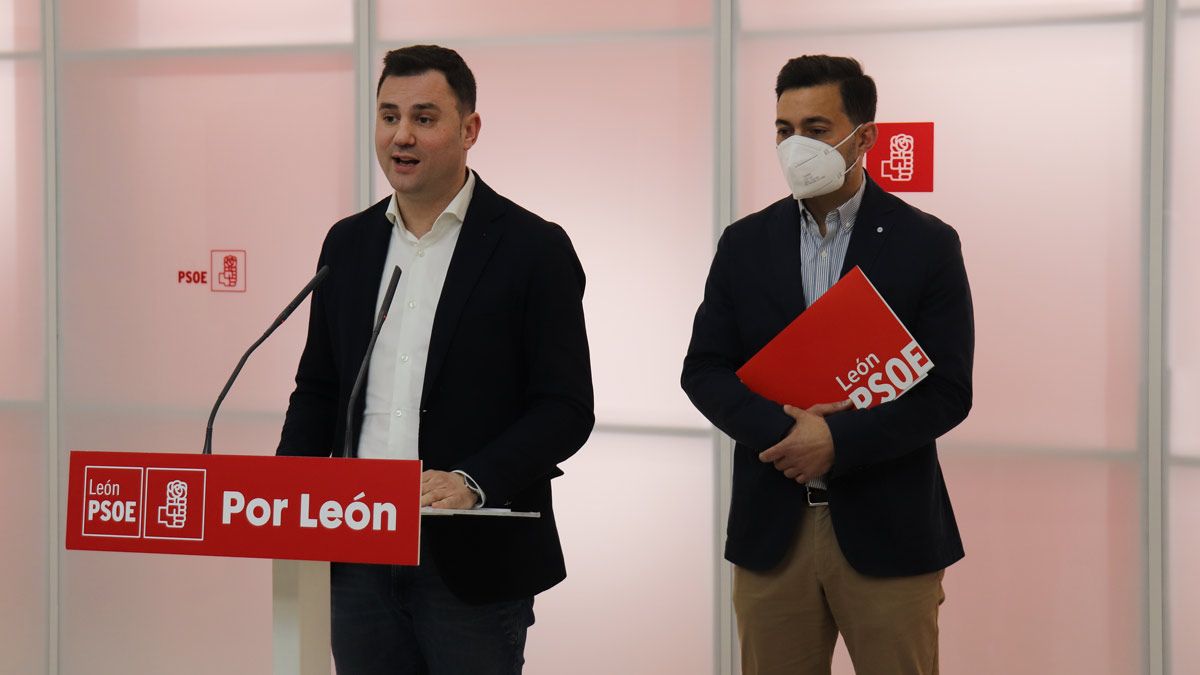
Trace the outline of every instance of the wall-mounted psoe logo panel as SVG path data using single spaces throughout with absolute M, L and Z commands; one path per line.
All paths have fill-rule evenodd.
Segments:
M 205 523 L 206 471 L 202 469 L 168 468 L 146 468 L 145 537 L 149 539 L 164 539 L 203 540 Z
M 210 272 L 208 276 L 210 281 L 210 289 L 215 292 L 246 292 L 246 250 L 212 250 Z
M 84 469 L 84 492 L 82 522 L 82 532 L 83 536 L 137 538 L 141 537 L 143 469 L 134 467 L 88 466 Z
M 889 192 L 932 192 L 934 173 L 934 122 L 891 123 L 880 122 L 876 124 L 878 131 L 878 139 L 866 159 L 867 170 L 880 187 Z

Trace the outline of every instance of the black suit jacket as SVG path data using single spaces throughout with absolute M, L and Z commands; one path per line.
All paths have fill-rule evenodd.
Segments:
M 591 373 L 582 306 L 585 276 L 566 232 L 499 195 L 479 179 L 451 260 L 433 323 L 421 403 L 419 453 L 426 469 L 463 470 L 475 479 L 487 495 L 487 505 L 542 512 L 541 519 L 462 517 L 423 519 L 423 555 L 431 555 L 449 588 L 469 603 L 529 597 L 563 580 L 565 569 L 552 506 L 550 480 L 562 473 L 556 466 L 583 446 L 594 424 Z M 334 225 L 325 240 L 317 267 L 328 264 L 332 272 L 313 297 L 307 342 L 300 361 L 278 449 L 278 454 L 325 456 L 341 451 L 349 393 L 369 342 L 391 229 L 385 200 Z M 357 434 L 362 424 L 364 394 L 351 420 Z
M 836 458 L 827 479 L 831 516 L 838 542 L 848 562 L 860 573 L 877 576 L 915 575 L 945 568 L 964 553 L 936 452 L 935 440 L 963 420 L 971 407 L 974 332 L 971 299 L 958 236 L 950 226 L 883 191 L 869 177 L 841 274 L 859 265 L 928 354 L 935 366 L 926 379 L 897 400 L 866 410 L 850 410 L 826 418 L 833 437 Z M 696 318 L 682 377 L 682 386 L 698 409 L 735 442 L 733 492 L 725 557 L 748 569 L 767 570 L 781 561 L 795 537 L 799 516 L 806 507 L 805 488 L 757 458 L 758 453 L 782 439 L 794 424 L 778 403 L 752 393 L 734 372 L 806 308 L 801 272 L 800 214 L 797 202 L 790 196 L 729 226 L 721 237 Z

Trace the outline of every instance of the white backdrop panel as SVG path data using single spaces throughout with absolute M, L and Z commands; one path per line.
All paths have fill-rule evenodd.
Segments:
M 187 58 L 69 62 L 63 76 L 61 255 L 62 394 L 68 407 L 207 410 L 240 356 L 314 272 L 321 241 L 332 222 L 354 211 L 353 80 L 350 59 L 334 55 Z M 225 408 L 283 409 L 305 335 L 306 308 L 297 314 L 254 355 Z M 198 286 L 179 282 L 180 270 L 212 273 L 209 253 L 216 248 L 245 250 L 245 292 L 213 292 L 214 279 Z
M 739 0 L 740 27 L 747 31 L 775 31 L 786 30 L 823 31 L 836 30 L 851 33 L 861 31 L 864 25 L 872 27 L 902 27 L 917 28 L 935 25 L 955 25 L 1083 19 L 1132 13 L 1142 8 L 1142 0 L 909 0 L 902 2 L 887 0 L 850 0 L 839 3 L 822 5 L 817 12 L 811 3 L 771 0 Z
M 48 640 L 48 586 L 56 582 L 48 572 L 47 552 L 56 549 L 55 544 L 47 541 L 48 525 L 46 491 L 46 413 L 44 405 L 16 407 L 0 406 L 0 472 L 5 486 L 0 502 L 0 534 L 6 542 L 0 555 L 0 594 L 3 610 L 0 614 L 0 673 L 45 673 Z
M 0 673 L 38 673 L 46 668 L 48 628 L 48 593 L 52 580 L 47 559 L 56 546 L 47 539 L 48 528 L 46 416 L 46 286 L 44 207 L 44 137 L 41 59 L 0 60 L 0 149 L 0 200 L 0 305 L 5 313 L 0 325 L 0 474 L 4 486 L 0 493 L 0 534 L 6 543 L 0 557 Z M 27 16 L 31 4 L 25 2 L 0 8 L 0 17 L 6 18 L 18 12 L 16 24 L 9 30 L 0 27 L 0 38 L 10 38 L 5 48 L 37 35 L 36 16 Z
M 7 313 L 0 327 L 0 400 L 42 401 L 45 393 L 45 238 L 43 201 L 44 151 L 42 89 L 42 69 L 40 59 L 0 60 L 0 147 L 10 148 L 10 152 L 0 152 L 0 305 Z
M 353 0 L 207 0 L 203 2 L 181 2 L 173 0 L 58 0 L 60 48 L 72 50 L 208 47 L 229 46 L 350 43 L 353 36 Z
M 456 41 L 465 38 L 494 39 L 515 36 L 534 39 L 558 33 L 569 33 L 579 37 L 610 32 L 666 31 L 684 29 L 702 29 L 709 26 L 713 4 L 707 0 L 658 0 L 654 3 L 635 0 L 612 0 L 602 3 L 580 2 L 546 2 L 539 0 L 510 0 L 506 2 L 487 0 L 444 0 L 434 3 L 411 0 L 377 0 L 377 24 L 380 37 L 385 41 L 414 42 L 438 41 L 453 47 Z
M 570 235 L 588 277 L 585 299 L 598 422 L 701 428 L 708 426 L 679 389 L 679 374 L 712 251 L 712 181 L 711 42 L 705 38 L 674 38 L 662 40 L 636 39 L 568 45 L 469 46 L 460 50 L 479 82 L 478 110 L 483 120 L 479 143 L 470 152 L 470 163 L 491 186 L 523 206 L 563 226 Z M 388 195 L 387 181 L 376 171 L 376 196 Z
M 714 544 L 713 537 L 713 444 L 711 438 L 597 433 L 577 455 L 563 465 L 566 475 L 554 482 L 556 514 L 562 536 L 568 571 L 567 581 L 536 599 L 537 622 L 528 635 L 527 675 L 693 675 L 712 672 Z
M 0 52 L 17 51 L 30 51 L 39 49 L 41 42 L 41 6 L 38 0 L 0 0 Z

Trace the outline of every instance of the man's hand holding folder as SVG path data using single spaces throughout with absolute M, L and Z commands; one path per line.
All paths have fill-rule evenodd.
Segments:
M 772 464 L 788 478 L 803 483 L 827 473 L 833 465 L 834 449 L 831 433 L 823 418 L 827 415 L 850 409 L 851 401 L 846 400 L 837 402 L 817 404 L 805 409 L 784 404 L 783 411 L 794 419 L 795 423 L 789 433 L 779 442 L 759 454 L 760 461 Z

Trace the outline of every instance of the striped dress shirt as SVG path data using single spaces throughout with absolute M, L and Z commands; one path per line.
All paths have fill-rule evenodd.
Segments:
M 839 279 L 845 256 L 866 186 L 865 178 L 856 193 L 842 205 L 827 214 L 825 237 L 821 235 L 818 221 L 799 200 L 798 207 L 801 211 L 801 247 L 803 288 L 807 307 L 815 302 Z M 810 487 L 823 489 L 827 486 L 820 477 L 807 482 Z

